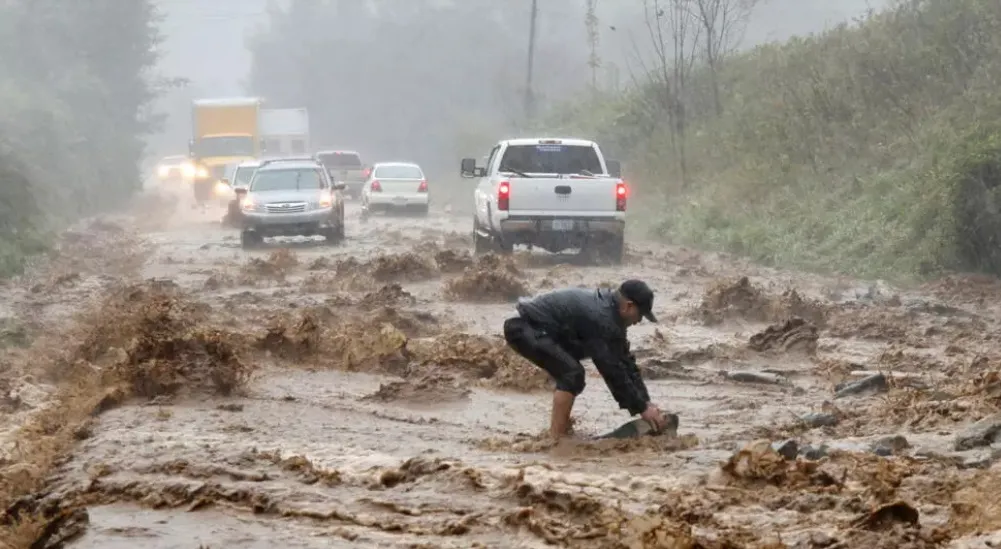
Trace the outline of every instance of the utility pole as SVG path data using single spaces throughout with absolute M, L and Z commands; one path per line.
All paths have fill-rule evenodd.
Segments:
M 533 89 L 533 75 L 536 33 L 536 24 L 538 12 L 537 0 L 532 1 L 528 49 L 527 74 L 524 102 L 526 121 L 530 121 L 535 113 L 535 101 Z

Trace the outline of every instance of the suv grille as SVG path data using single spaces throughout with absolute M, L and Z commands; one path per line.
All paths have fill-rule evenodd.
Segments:
M 265 206 L 266 213 L 284 214 L 289 213 L 303 213 L 306 209 L 306 203 L 302 202 L 298 202 L 294 203 L 272 203 Z

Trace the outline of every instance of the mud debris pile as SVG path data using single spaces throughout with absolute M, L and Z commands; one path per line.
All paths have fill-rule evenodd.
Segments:
M 190 303 L 169 284 L 157 280 L 118 289 L 90 311 L 83 314 L 75 332 L 68 334 L 80 343 L 37 354 L 45 361 L 41 371 L 60 378 L 62 385 L 49 407 L 39 410 L 15 435 L 15 454 L 0 457 L 0 508 L 7 510 L 0 520 L 0 539 L 23 539 L 25 546 L 44 546 L 80 532 L 80 514 L 77 508 L 41 504 L 43 500 L 30 496 L 42 488 L 47 475 L 76 441 L 91 437 L 93 417 L 118 406 L 133 397 L 148 398 L 173 395 L 187 391 L 229 395 L 243 387 L 249 379 L 251 368 L 241 360 L 237 349 L 243 343 L 240 337 L 206 326 L 202 308 Z M 36 345 L 43 348 L 52 342 L 41 339 Z
M 179 314 L 182 307 L 175 296 L 155 295 L 141 307 L 139 324 L 136 328 L 136 335 L 125 350 L 123 359 L 111 370 L 131 386 L 132 393 L 137 396 L 150 398 L 162 395 L 172 395 L 183 389 L 209 388 L 218 395 L 229 395 L 249 381 L 251 367 L 240 358 L 237 349 L 241 342 L 236 336 L 217 329 L 200 326 Z
M 512 302 L 529 294 L 529 289 L 524 274 L 511 259 L 494 254 L 488 254 L 477 258 L 474 264 L 464 269 L 461 275 L 445 282 L 444 293 L 447 299 L 454 301 L 477 302 Z
M 810 355 L 816 354 L 819 335 L 816 326 L 801 318 L 794 317 L 781 324 L 771 325 L 764 331 L 752 336 L 749 341 L 749 347 L 757 352 L 776 351 L 787 353 L 792 352 L 800 352 Z
M 551 383 L 547 375 L 539 368 L 531 364 L 511 350 L 501 338 L 460 333 L 447 333 L 430 340 L 416 341 L 411 347 L 421 370 L 453 372 L 478 381 L 482 384 L 491 387 L 531 391 L 549 388 Z
M 748 277 L 744 276 L 733 282 L 719 280 L 707 289 L 701 302 L 692 316 L 708 327 L 724 323 L 727 319 L 741 319 L 754 322 L 782 322 L 792 317 L 799 317 L 805 319 L 822 328 L 826 323 L 827 313 L 824 306 L 818 303 L 804 298 L 794 289 L 787 290 L 779 296 L 770 296 L 767 292 L 751 283 Z
M 459 251 L 452 249 L 444 249 L 435 251 L 434 259 L 441 273 L 448 274 L 457 274 L 474 265 L 474 260 L 471 254 L 467 251 Z
M 243 268 L 243 274 L 245 278 L 249 280 L 258 279 L 267 279 L 282 282 L 290 272 L 290 271 L 300 265 L 300 261 L 294 252 L 286 248 L 282 248 L 273 251 L 265 258 L 253 257 L 248 260 Z

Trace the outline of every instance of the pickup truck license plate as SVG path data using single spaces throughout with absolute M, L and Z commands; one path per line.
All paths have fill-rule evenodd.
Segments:
M 574 220 L 551 220 L 551 226 L 552 230 L 557 231 L 563 231 L 561 232 L 571 231 L 575 229 L 575 224 Z

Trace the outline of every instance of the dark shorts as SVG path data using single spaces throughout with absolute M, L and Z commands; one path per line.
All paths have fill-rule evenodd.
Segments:
M 585 370 L 579 361 L 569 352 L 561 346 L 550 336 L 543 331 L 534 327 L 521 317 L 514 317 L 506 320 L 504 324 L 504 337 L 509 346 L 520 355 L 547 372 L 555 382 L 557 390 L 568 392 L 576 396 L 582 392 L 585 386 Z

